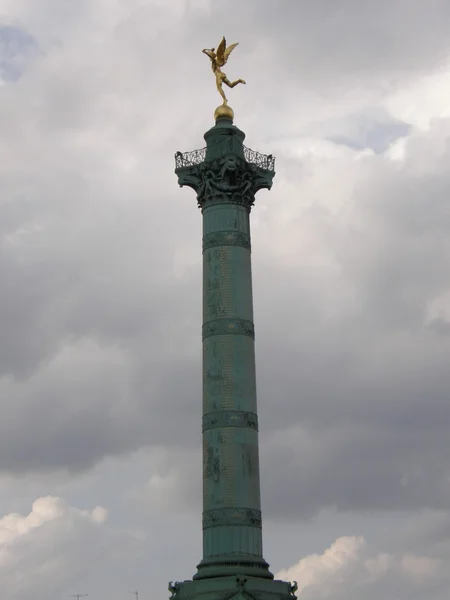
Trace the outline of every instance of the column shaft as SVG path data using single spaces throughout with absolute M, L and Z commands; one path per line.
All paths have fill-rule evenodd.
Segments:
M 262 558 L 262 541 L 258 441 L 252 288 L 250 242 L 249 209 L 241 204 L 212 204 L 203 209 L 203 490 L 203 562 L 221 559 L 229 561 L 238 558 L 265 564 Z

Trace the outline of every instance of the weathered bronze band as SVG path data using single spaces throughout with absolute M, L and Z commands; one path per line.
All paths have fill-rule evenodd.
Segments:
M 211 248 L 221 246 L 239 246 L 250 250 L 251 246 L 250 237 L 247 233 L 231 231 L 219 231 L 204 235 L 203 239 L 203 252 Z
M 252 322 L 244 319 L 232 318 L 224 318 L 220 319 L 217 319 L 203 324 L 202 331 L 202 338 L 203 340 L 208 337 L 214 335 L 232 334 L 247 335 L 253 339 L 255 338 L 254 325 Z
M 258 431 L 258 419 L 257 414 L 251 412 L 237 411 L 217 411 L 208 413 L 203 416 L 202 430 L 203 432 L 209 429 L 224 427 L 239 427 L 250 428 Z
M 210 527 L 236 525 L 243 525 L 261 528 L 262 526 L 262 522 L 261 511 L 255 509 L 243 508 L 232 508 L 224 508 L 208 510 L 203 512 L 203 529 Z

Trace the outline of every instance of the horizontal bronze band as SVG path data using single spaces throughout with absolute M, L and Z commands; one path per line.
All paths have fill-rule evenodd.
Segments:
M 239 427 L 250 428 L 258 431 L 258 419 L 257 414 L 251 412 L 237 411 L 218 411 L 212 412 L 203 415 L 202 430 L 203 432 L 209 429 L 224 427 Z
M 232 334 L 243 335 L 247 335 L 253 339 L 255 338 L 254 325 L 252 322 L 244 319 L 232 318 L 222 318 L 204 323 L 202 329 L 202 338 L 203 340 L 208 337 L 214 335 Z
M 245 508 L 238 508 L 232 507 L 230 508 L 224 508 L 207 510 L 203 512 L 203 529 L 210 527 L 220 526 L 239 525 L 251 526 L 261 528 L 262 526 L 262 519 L 260 510 Z
M 207 234 L 203 237 L 203 251 L 219 246 L 239 246 L 250 250 L 251 246 L 250 237 L 247 233 L 231 231 L 220 231 Z

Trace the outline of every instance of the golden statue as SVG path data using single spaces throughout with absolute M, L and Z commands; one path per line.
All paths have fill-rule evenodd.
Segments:
M 231 88 L 235 87 L 239 83 L 245 84 L 246 83 L 243 79 L 239 79 L 232 82 L 229 81 L 225 73 L 221 69 L 226 63 L 231 52 L 239 43 L 234 43 L 227 47 L 225 38 L 224 36 L 215 51 L 215 48 L 207 49 L 203 49 L 202 52 L 206 54 L 211 60 L 212 69 L 216 77 L 216 87 L 223 99 L 223 105 L 226 105 L 228 101 L 223 90 L 222 84 L 224 84 Z

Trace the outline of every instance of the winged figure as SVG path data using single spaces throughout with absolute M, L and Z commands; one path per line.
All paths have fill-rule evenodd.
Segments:
M 234 43 L 227 47 L 225 37 L 223 37 L 216 50 L 215 48 L 207 49 L 203 49 L 202 52 L 206 54 L 210 58 L 212 69 L 216 77 L 216 87 L 223 99 L 223 104 L 227 104 L 227 99 L 223 90 L 223 84 L 224 84 L 231 88 L 235 87 L 239 83 L 245 84 L 246 83 L 243 79 L 239 79 L 232 82 L 228 80 L 227 76 L 221 69 L 226 63 L 231 52 L 239 43 Z

